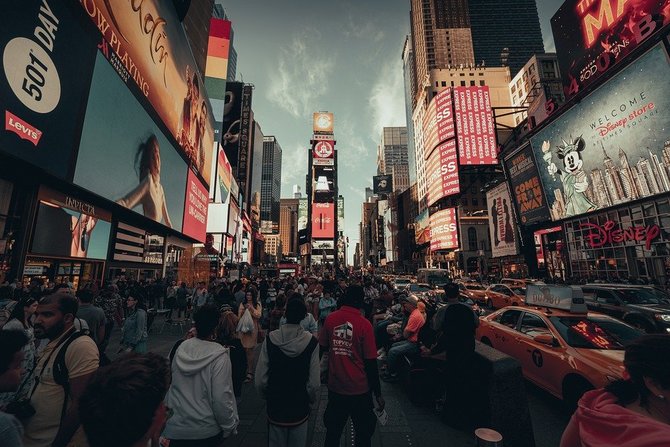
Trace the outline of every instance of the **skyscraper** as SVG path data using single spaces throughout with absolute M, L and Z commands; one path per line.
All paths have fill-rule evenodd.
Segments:
M 284 198 L 280 200 L 280 215 L 279 230 L 282 246 L 282 254 L 286 256 L 291 256 L 296 257 L 299 255 L 298 248 L 298 220 L 299 198 Z
M 414 101 L 413 92 L 416 92 L 415 66 L 414 53 L 411 41 L 411 36 L 407 35 L 405 41 L 402 54 L 404 83 L 406 122 L 407 128 L 409 184 L 416 183 L 416 163 L 414 141 L 414 133 L 412 117 L 412 113 L 414 105 Z
M 263 151 L 260 204 L 261 231 L 265 233 L 277 233 L 279 228 L 280 206 L 281 180 L 282 149 L 274 136 L 267 136 L 263 138 Z
M 394 187 L 397 182 L 397 189 L 400 193 L 409 186 L 409 181 L 407 172 L 408 168 L 408 150 L 407 139 L 408 133 L 406 127 L 384 127 L 382 133 L 380 143 L 378 147 L 377 162 L 378 167 L 377 174 L 393 175 L 394 171 L 400 176 L 404 178 L 393 179 Z
M 509 66 L 513 77 L 520 70 L 533 54 L 544 53 L 544 47 L 537 9 L 536 0 L 469 0 L 469 19 L 475 60 L 478 64 L 483 62 L 488 66 Z

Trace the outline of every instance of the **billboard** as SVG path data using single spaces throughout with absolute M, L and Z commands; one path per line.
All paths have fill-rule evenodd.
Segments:
M 493 257 L 509 256 L 518 254 L 516 240 L 516 229 L 509 189 L 507 183 L 502 183 L 487 192 L 487 204 L 489 208 L 489 227 L 492 250 Z
M 379 175 L 373 177 L 373 190 L 374 194 L 382 194 L 387 195 L 392 192 L 393 186 L 392 175 Z
M 438 211 L 430 216 L 430 245 L 431 251 L 435 251 L 459 248 L 459 243 L 457 219 L 456 214 L 457 208 L 450 208 Z
M 239 82 L 226 82 L 226 88 L 221 141 L 226 156 L 231 165 L 234 169 L 238 163 L 240 128 L 240 122 L 242 102 L 242 97 L 243 83 Z
M 342 233 L 342 231 L 343 233 L 345 228 L 344 213 L 344 197 L 339 197 L 337 201 L 337 224 L 338 232 Z
M 313 130 L 315 134 L 332 134 L 334 129 L 334 117 L 333 113 L 327 112 L 315 112 L 313 115 Z
M 441 144 L 433 150 L 426 163 L 426 172 L 427 194 L 428 206 L 431 206 L 439 200 L 445 197 L 460 193 L 460 188 L 456 142 L 454 138 Z
M 554 221 L 670 191 L 670 76 L 670 65 L 663 45 L 657 45 L 531 138 L 531 142 L 551 216 Z
M 491 106 L 489 86 L 471 86 L 469 87 L 454 87 L 454 106 L 459 154 L 460 165 L 475 165 L 498 164 L 495 126 Z
M 415 222 L 415 239 L 416 245 L 422 245 L 430 241 L 430 226 L 429 213 L 427 209 L 420 214 L 416 217 Z
M 232 169 L 224 151 L 220 149 L 218 150 L 217 165 L 217 177 L 216 188 L 214 188 L 214 194 L 213 201 L 219 203 L 228 203 L 231 192 L 233 178 L 232 177 Z
M 151 105 L 178 144 L 179 150 L 209 186 L 214 138 L 213 116 L 203 83 L 198 75 L 191 49 L 173 3 L 156 0 L 145 0 L 141 2 L 98 0 L 80 1 L 83 9 L 105 39 L 100 49 L 127 83 L 136 85 Z
M 251 180 L 249 177 L 250 171 L 252 135 L 253 117 L 251 108 L 252 100 L 252 85 L 244 85 L 242 92 L 239 141 L 239 149 L 236 167 L 235 171 L 237 180 L 242 194 L 246 196 L 251 193 L 250 189 L 247 185 Z
M 453 111 L 452 88 L 447 88 L 436 95 L 429 104 L 423 119 L 424 145 L 425 150 L 424 153 L 426 156 L 440 143 L 455 136 L 455 128 Z
M 99 52 L 96 59 L 74 177 L 74 183 L 97 194 L 169 227 L 181 232 L 184 207 L 188 168 L 185 161 L 119 77 L 116 71 Z
M 197 178 L 192 169 L 189 169 L 187 180 L 182 233 L 191 237 L 202 243 L 205 243 L 209 198 L 207 189 Z
M 0 134 L 0 151 L 29 162 L 60 178 L 69 179 L 73 150 L 77 146 L 81 123 L 80 119 L 90 83 L 93 62 L 97 51 L 95 38 L 84 30 L 66 2 L 53 2 L 47 9 L 38 0 L 26 0 L 5 5 L 3 9 L 2 30 L 0 34 L 0 53 L 3 57 L 0 75 L 0 110 L 4 124 Z
M 334 239 L 335 214 L 335 205 L 332 203 L 318 203 L 312 203 L 312 239 Z
M 566 96 L 573 96 L 626 56 L 642 42 L 666 25 L 670 23 L 670 0 L 637 0 L 633 1 L 617 0 L 567 0 L 551 19 L 552 29 Z
M 106 259 L 111 228 L 111 213 L 107 211 L 78 199 L 42 187 L 38 194 L 39 203 L 30 251 L 34 254 L 93 259 Z
M 545 222 L 549 219 L 549 212 L 540 179 L 540 176 L 532 153 L 532 149 L 528 143 L 517 152 L 504 160 L 504 164 L 510 184 L 519 218 L 521 223 L 526 225 L 529 224 Z
M 298 231 L 307 229 L 308 219 L 308 203 L 306 198 L 299 199 L 298 212 Z
M 332 139 L 330 140 L 317 140 L 313 142 L 312 161 L 313 165 L 334 166 L 334 161 L 335 143 Z

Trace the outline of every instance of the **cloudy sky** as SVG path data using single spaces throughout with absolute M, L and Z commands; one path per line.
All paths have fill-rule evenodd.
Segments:
M 339 161 L 339 191 L 345 198 L 345 235 L 350 238 L 349 260 L 359 239 L 358 230 L 365 187 L 372 185 L 372 176 L 376 174 L 376 149 L 384 126 L 405 126 L 405 111 L 401 54 L 405 36 L 409 31 L 409 0 L 316 1 L 306 0 L 225 0 L 224 5 L 234 29 L 234 45 L 238 54 L 237 79 L 254 85 L 253 110 L 264 134 L 276 136 L 283 150 L 282 197 L 291 197 L 293 184 L 297 184 L 304 188 L 313 111 L 326 110 L 335 113 L 335 132 Z M 537 0 L 546 51 L 554 51 L 549 21 L 563 0 Z

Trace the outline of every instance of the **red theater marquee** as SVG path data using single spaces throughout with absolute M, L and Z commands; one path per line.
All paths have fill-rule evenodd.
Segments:
M 498 163 L 495 127 L 491 108 L 489 88 L 485 86 L 478 87 L 454 87 L 454 105 L 460 165 L 481 165 Z
M 452 139 L 439 145 L 430 155 L 426 164 L 426 172 L 428 195 L 428 206 L 432 206 L 436 202 L 445 197 L 460 193 L 460 188 L 457 152 L 455 140 Z
M 459 244 L 458 229 L 456 213 L 456 208 L 450 208 L 436 212 L 430 216 L 430 243 L 431 251 L 435 251 L 453 249 L 459 249 Z

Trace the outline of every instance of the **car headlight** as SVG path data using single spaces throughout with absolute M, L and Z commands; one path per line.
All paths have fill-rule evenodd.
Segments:
M 670 322 L 670 314 L 656 314 L 655 317 L 658 320 L 666 322 Z

